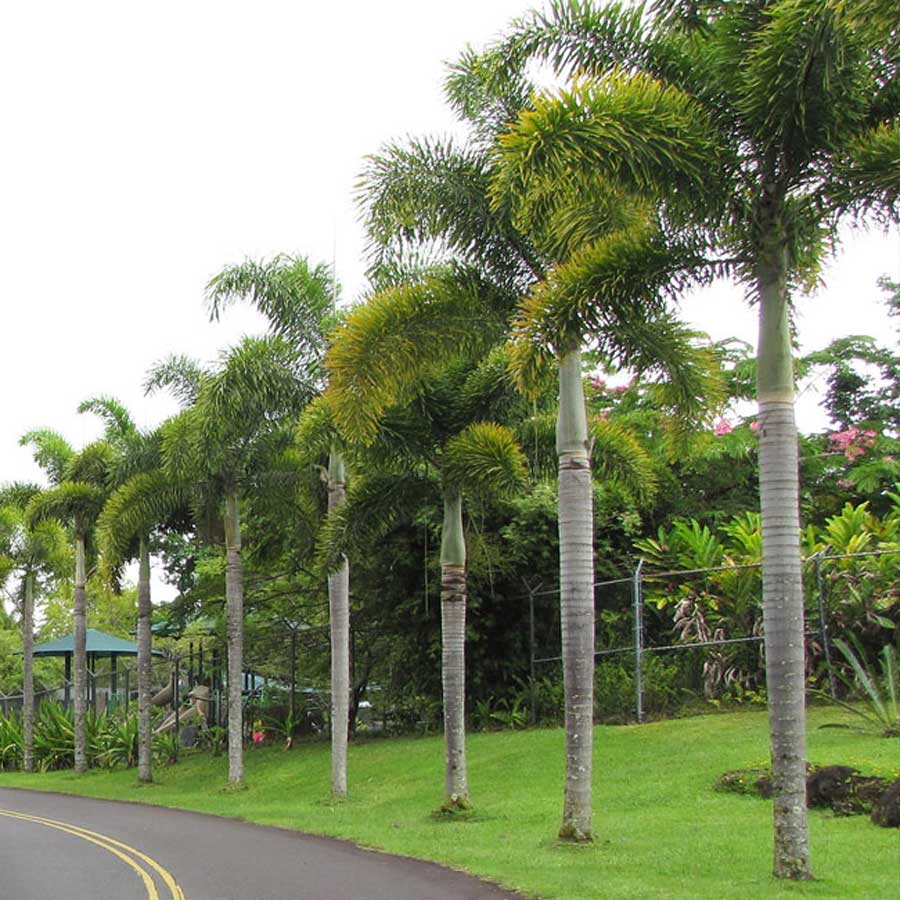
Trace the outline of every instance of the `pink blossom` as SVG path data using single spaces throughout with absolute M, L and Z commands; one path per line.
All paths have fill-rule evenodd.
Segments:
M 730 419 L 723 417 L 714 424 L 714 434 L 718 436 L 727 434 L 733 431 L 733 425 Z
M 866 451 L 874 445 L 877 433 L 871 430 L 862 431 L 854 426 L 843 431 L 833 432 L 828 435 L 829 445 L 829 451 L 843 453 L 849 461 L 853 461 L 864 455 Z
M 265 733 L 262 731 L 254 731 L 252 735 L 252 739 L 255 744 L 260 744 L 264 741 Z
M 884 461 L 889 461 L 891 462 L 895 461 L 895 457 L 891 455 L 887 455 L 883 457 Z
M 629 385 L 619 385 L 615 387 L 615 391 L 620 394 L 621 394 L 625 392 L 629 389 Z
M 606 383 L 605 380 L 599 377 L 594 377 L 591 381 L 592 386 L 596 389 L 600 390 L 604 388 Z
M 749 426 L 752 431 L 759 431 L 761 427 L 759 420 L 754 420 Z

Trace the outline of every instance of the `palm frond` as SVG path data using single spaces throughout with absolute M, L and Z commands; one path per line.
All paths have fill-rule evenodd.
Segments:
M 503 316 L 498 314 L 510 301 L 509 296 L 495 290 L 469 270 L 451 269 L 427 275 L 417 282 L 392 288 L 374 296 L 365 304 L 356 308 L 337 331 L 326 358 L 330 378 L 327 393 L 337 427 L 350 439 L 365 442 L 373 439 L 379 420 L 387 409 L 406 400 L 422 377 L 457 357 L 491 345 L 503 331 Z M 480 328 L 472 328 L 472 322 L 479 322 Z
M 145 394 L 150 395 L 162 389 L 168 389 L 184 408 L 195 402 L 202 382 L 207 374 L 197 361 L 184 355 L 173 354 L 151 367 L 144 383 Z
M 875 89 L 871 74 L 864 62 L 864 43 L 858 39 L 839 3 L 829 0 L 781 0 L 767 6 L 763 13 L 763 26 L 756 31 L 743 58 L 734 64 L 741 67 L 742 87 L 737 104 L 744 120 L 753 131 L 756 143 L 766 152 L 770 150 L 786 156 L 785 163 L 788 172 L 800 171 L 823 146 L 837 146 L 845 135 L 852 133 L 864 123 L 870 93 Z
M 491 175 L 490 161 L 484 152 L 458 146 L 452 141 L 422 139 L 387 146 L 378 154 L 368 158 L 360 181 L 357 195 L 370 243 L 367 251 L 374 280 L 378 281 L 377 273 L 387 267 L 410 268 L 402 261 L 411 254 L 418 255 L 423 252 L 434 261 L 455 256 L 486 272 L 496 281 L 509 287 L 527 283 L 538 264 L 533 250 L 525 239 L 511 225 L 507 211 L 490 203 L 488 192 Z
M 535 183 L 540 188 L 553 178 L 564 180 L 572 172 L 585 172 L 581 177 L 601 177 L 639 195 L 650 196 L 674 211 L 690 210 L 696 219 L 702 209 L 712 220 L 721 215 L 725 197 L 716 193 L 729 183 L 727 173 L 732 162 L 724 141 L 718 137 L 716 123 L 701 104 L 675 87 L 665 86 L 645 75 L 612 72 L 599 82 L 581 81 L 571 89 L 537 97 L 532 110 L 524 112 L 508 132 L 500 136 L 496 176 L 491 186 L 493 200 L 500 204 L 506 196 L 528 197 Z
M 105 425 L 105 438 L 112 441 L 129 437 L 137 433 L 137 427 L 127 409 L 113 397 L 106 395 L 102 395 L 84 400 L 78 407 L 78 413 L 90 412 L 101 418 Z
M 555 355 L 588 339 L 595 341 L 601 351 L 612 357 L 630 357 L 641 352 L 633 341 L 619 348 L 617 334 L 623 326 L 639 328 L 639 320 L 659 315 L 669 297 L 677 296 L 691 284 L 701 283 L 710 277 L 711 269 L 694 247 L 673 245 L 651 227 L 613 233 L 579 250 L 570 259 L 551 269 L 545 281 L 536 285 L 522 303 L 513 327 L 511 360 L 518 383 L 526 390 L 542 380 Z
M 268 318 L 275 333 L 291 341 L 299 353 L 311 363 L 320 357 L 324 348 L 324 336 L 330 328 L 332 310 L 338 295 L 338 288 L 330 267 L 323 264 L 313 265 L 302 256 L 278 255 L 271 259 L 258 261 L 249 259 L 240 264 L 227 266 L 209 281 L 206 288 L 206 300 L 211 318 L 218 320 L 224 308 L 238 301 L 246 301 Z
M 343 557 L 360 548 L 371 547 L 398 523 L 410 518 L 425 502 L 434 502 L 437 492 L 436 481 L 423 474 L 416 476 L 407 472 L 401 473 L 383 471 L 354 479 L 341 507 L 329 515 L 320 535 L 317 557 L 318 567 L 328 574 L 340 567 Z
M 51 482 L 55 484 L 62 480 L 65 467 L 71 458 L 75 455 L 75 451 L 67 441 L 57 432 L 47 429 L 31 430 L 21 437 L 19 442 L 21 446 L 32 446 L 32 454 L 35 462 L 45 470 Z
M 116 490 L 108 499 L 97 522 L 100 550 L 109 565 L 116 566 L 123 562 L 128 546 L 134 538 L 153 530 L 175 511 L 187 507 L 186 491 L 171 480 L 164 471 L 159 471 L 137 474 Z
M 105 493 L 103 489 L 94 484 L 71 481 L 66 481 L 33 497 L 26 508 L 26 522 L 29 528 L 34 529 L 37 525 L 50 519 L 55 519 L 62 523 L 72 524 L 78 532 L 85 533 L 95 521 L 101 510 L 105 499 Z
M 900 221 L 900 123 L 894 122 L 890 124 L 882 124 L 859 135 L 849 146 L 846 152 L 837 162 L 827 192 L 832 208 L 837 212 L 865 213 L 872 211 L 894 221 Z
M 442 454 L 441 469 L 444 483 L 455 488 L 481 495 L 504 495 L 523 485 L 526 479 L 527 462 L 514 433 L 507 427 L 489 422 L 471 424 L 448 441 Z
M 656 491 L 657 481 L 652 456 L 642 445 L 632 430 L 625 426 L 612 420 L 595 418 L 589 425 L 592 465 L 596 478 L 621 486 L 639 502 L 646 503 Z

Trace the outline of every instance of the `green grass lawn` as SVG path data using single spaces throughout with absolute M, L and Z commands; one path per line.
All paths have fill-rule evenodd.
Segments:
M 331 802 L 329 749 L 326 743 L 305 744 L 288 753 L 278 748 L 249 749 L 246 756 L 247 791 L 225 792 L 227 759 L 191 753 L 176 766 L 156 768 L 157 784 L 138 788 L 134 770 L 47 773 L 42 775 L 0 774 L 0 786 L 34 788 L 178 807 L 345 838 L 366 846 L 440 862 L 496 880 L 531 897 L 583 900 L 590 898 L 766 898 L 770 897 L 881 898 L 896 896 L 900 879 L 900 831 L 875 827 L 865 817 L 835 818 L 830 812 L 810 812 L 815 883 L 781 884 L 771 878 L 771 803 L 754 797 L 714 792 L 711 787 L 723 771 L 767 763 L 767 722 L 763 712 L 695 717 L 638 726 L 598 727 L 595 732 L 595 844 L 588 847 L 561 846 L 554 838 L 560 820 L 564 765 L 564 735 L 560 729 L 470 735 L 469 768 L 475 814 L 467 821 L 444 821 L 430 815 L 442 800 L 443 751 L 440 738 L 374 740 L 351 746 L 349 765 L 351 800 Z M 840 711 L 819 708 L 810 711 L 809 758 L 815 764 L 849 764 L 871 774 L 900 778 L 900 741 L 821 725 L 852 722 Z

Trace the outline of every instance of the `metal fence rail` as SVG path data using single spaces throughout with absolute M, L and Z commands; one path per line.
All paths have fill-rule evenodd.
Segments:
M 631 645 L 597 649 L 594 658 L 634 654 L 634 714 L 638 722 L 644 721 L 644 658 L 648 653 L 675 652 L 744 644 L 759 644 L 764 641 L 763 635 L 749 634 L 745 636 L 678 642 L 647 646 L 645 638 L 645 586 L 661 579 L 683 579 L 720 573 L 756 570 L 761 572 L 761 562 L 726 566 L 663 571 L 647 571 L 642 558 L 628 576 L 594 582 L 594 590 L 618 586 L 627 587 L 630 597 L 633 641 Z M 847 554 L 828 553 L 826 549 L 803 560 L 806 572 L 812 579 L 811 597 L 807 601 L 807 639 L 818 638 L 822 648 L 831 696 L 836 697 L 837 688 L 833 663 L 833 644 L 826 603 L 823 562 L 871 558 L 900 554 L 900 550 L 889 549 Z M 536 634 L 536 599 L 559 596 L 559 588 L 546 588 L 541 584 L 523 580 L 527 593 L 529 616 L 530 671 L 534 682 L 538 666 L 561 662 L 563 657 L 558 654 L 539 655 Z M 603 607 L 597 602 L 595 593 L 595 606 Z M 812 612 L 814 621 L 808 620 Z

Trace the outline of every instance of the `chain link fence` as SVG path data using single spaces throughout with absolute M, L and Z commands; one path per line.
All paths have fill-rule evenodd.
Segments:
M 759 699 L 765 684 L 764 638 L 762 618 L 762 575 L 760 563 L 663 571 L 650 570 L 640 559 L 633 570 L 623 577 L 595 582 L 596 707 L 600 716 L 621 713 L 622 685 L 627 684 L 631 692 L 630 713 L 634 720 L 643 722 L 650 711 L 689 695 L 715 699 L 725 696 Z M 879 608 L 899 595 L 894 570 L 900 567 L 900 550 L 834 554 L 822 551 L 804 560 L 806 611 L 807 670 L 823 678 L 832 697 L 837 695 L 833 636 L 869 626 L 887 628 L 894 623 L 879 616 Z M 529 613 L 530 676 L 532 684 L 562 662 L 559 629 L 559 590 L 524 580 Z

